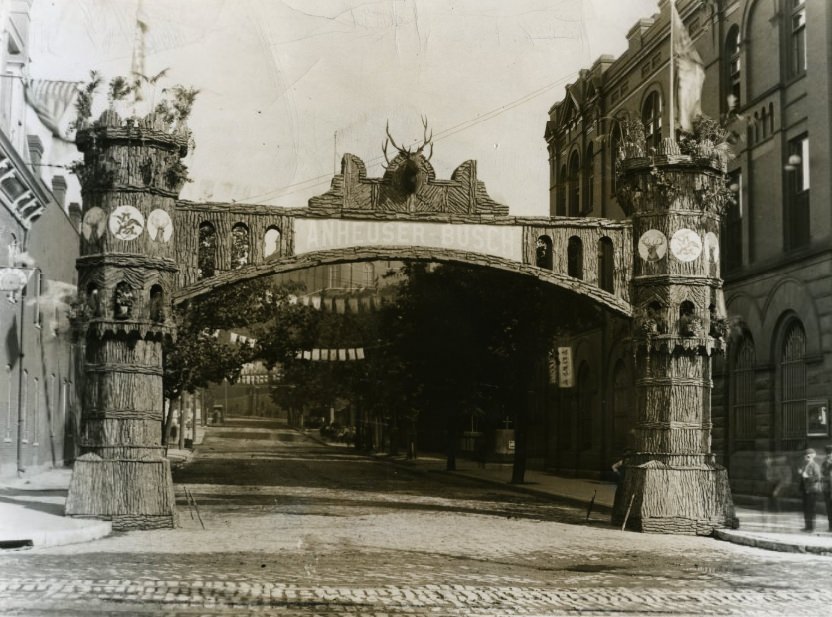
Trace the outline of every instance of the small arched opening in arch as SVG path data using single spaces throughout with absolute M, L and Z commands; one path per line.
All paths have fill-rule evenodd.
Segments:
M 231 268 L 236 269 L 240 268 L 248 264 L 250 260 L 250 235 L 248 226 L 243 223 L 237 223 L 232 227 L 231 236 Z
M 605 236 L 600 239 L 598 243 L 598 283 L 600 288 L 611 293 L 615 292 L 614 274 L 615 270 L 614 257 L 614 247 L 613 242 L 610 238 Z
M 567 248 L 567 274 L 575 278 L 583 279 L 583 249 L 581 239 L 577 236 L 573 236 L 569 238 Z
M 159 323 L 165 322 L 164 292 L 162 286 L 157 283 L 150 288 L 149 297 L 149 316 L 152 321 Z
M 268 257 L 278 251 L 280 243 L 281 231 L 275 226 L 270 226 L 266 231 L 264 237 L 264 257 Z
M 216 237 L 216 229 L 212 223 L 205 221 L 199 224 L 198 233 L 198 239 L 197 264 L 198 278 L 204 278 L 213 276 L 216 271 L 216 254 L 217 250 Z
M 553 266 L 553 257 L 552 250 L 553 246 L 552 239 L 547 235 L 540 235 L 536 242 L 536 265 L 541 268 L 552 270 Z

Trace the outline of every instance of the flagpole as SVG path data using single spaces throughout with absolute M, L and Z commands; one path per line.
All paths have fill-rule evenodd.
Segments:
M 669 137 L 675 141 L 675 99 L 674 68 L 675 59 L 674 56 L 674 39 L 673 35 L 674 25 L 675 0 L 669 0 L 670 30 L 670 41 L 669 62 L 670 68 L 669 91 Z

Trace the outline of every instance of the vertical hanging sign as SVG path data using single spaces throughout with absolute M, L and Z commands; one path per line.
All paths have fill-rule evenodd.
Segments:
M 572 351 L 571 347 L 558 347 L 558 366 L 559 386 L 562 388 L 570 388 L 574 386 L 574 379 L 572 357 Z

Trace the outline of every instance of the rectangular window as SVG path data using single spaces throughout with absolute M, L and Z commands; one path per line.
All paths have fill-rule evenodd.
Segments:
M 796 76 L 801 74 L 806 71 L 807 66 L 806 51 L 806 15 L 805 0 L 792 0 L 791 27 L 790 35 L 791 39 L 790 44 L 791 63 L 790 61 L 791 76 Z
M 788 159 L 785 166 L 787 177 L 787 187 L 786 204 L 784 213 L 785 249 L 791 250 L 807 246 L 810 240 L 810 209 L 809 188 L 810 184 L 809 171 L 810 164 L 809 149 L 809 139 L 806 134 L 789 142 Z
M 724 225 L 721 241 L 724 267 L 726 272 L 736 271 L 742 267 L 743 242 L 742 233 L 743 208 L 742 179 L 741 170 L 735 170 L 729 174 L 728 184 L 734 197 L 733 202 L 728 204 L 723 221 Z

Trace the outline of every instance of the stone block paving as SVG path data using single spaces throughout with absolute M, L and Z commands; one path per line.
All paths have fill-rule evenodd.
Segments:
M 604 587 L 595 589 L 431 584 L 410 586 L 394 585 L 356 587 L 295 585 L 267 581 L 111 579 L 84 579 L 72 580 L 20 578 L 0 580 L 0 601 L 6 614 L 32 614 L 58 606 L 67 611 L 87 610 L 92 613 L 109 604 L 125 609 L 134 605 L 138 611 L 150 608 L 193 615 L 193 609 L 208 609 L 210 614 L 242 610 L 253 613 L 282 615 L 347 613 L 354 615 L 499 615 L 606 614 L 774 615 L 813 614 L 797 612 L 800 607 L 832 606 L 832 592 L 820 589 L 808 595 L 803 591 L 714 590 L 682 591 Z

